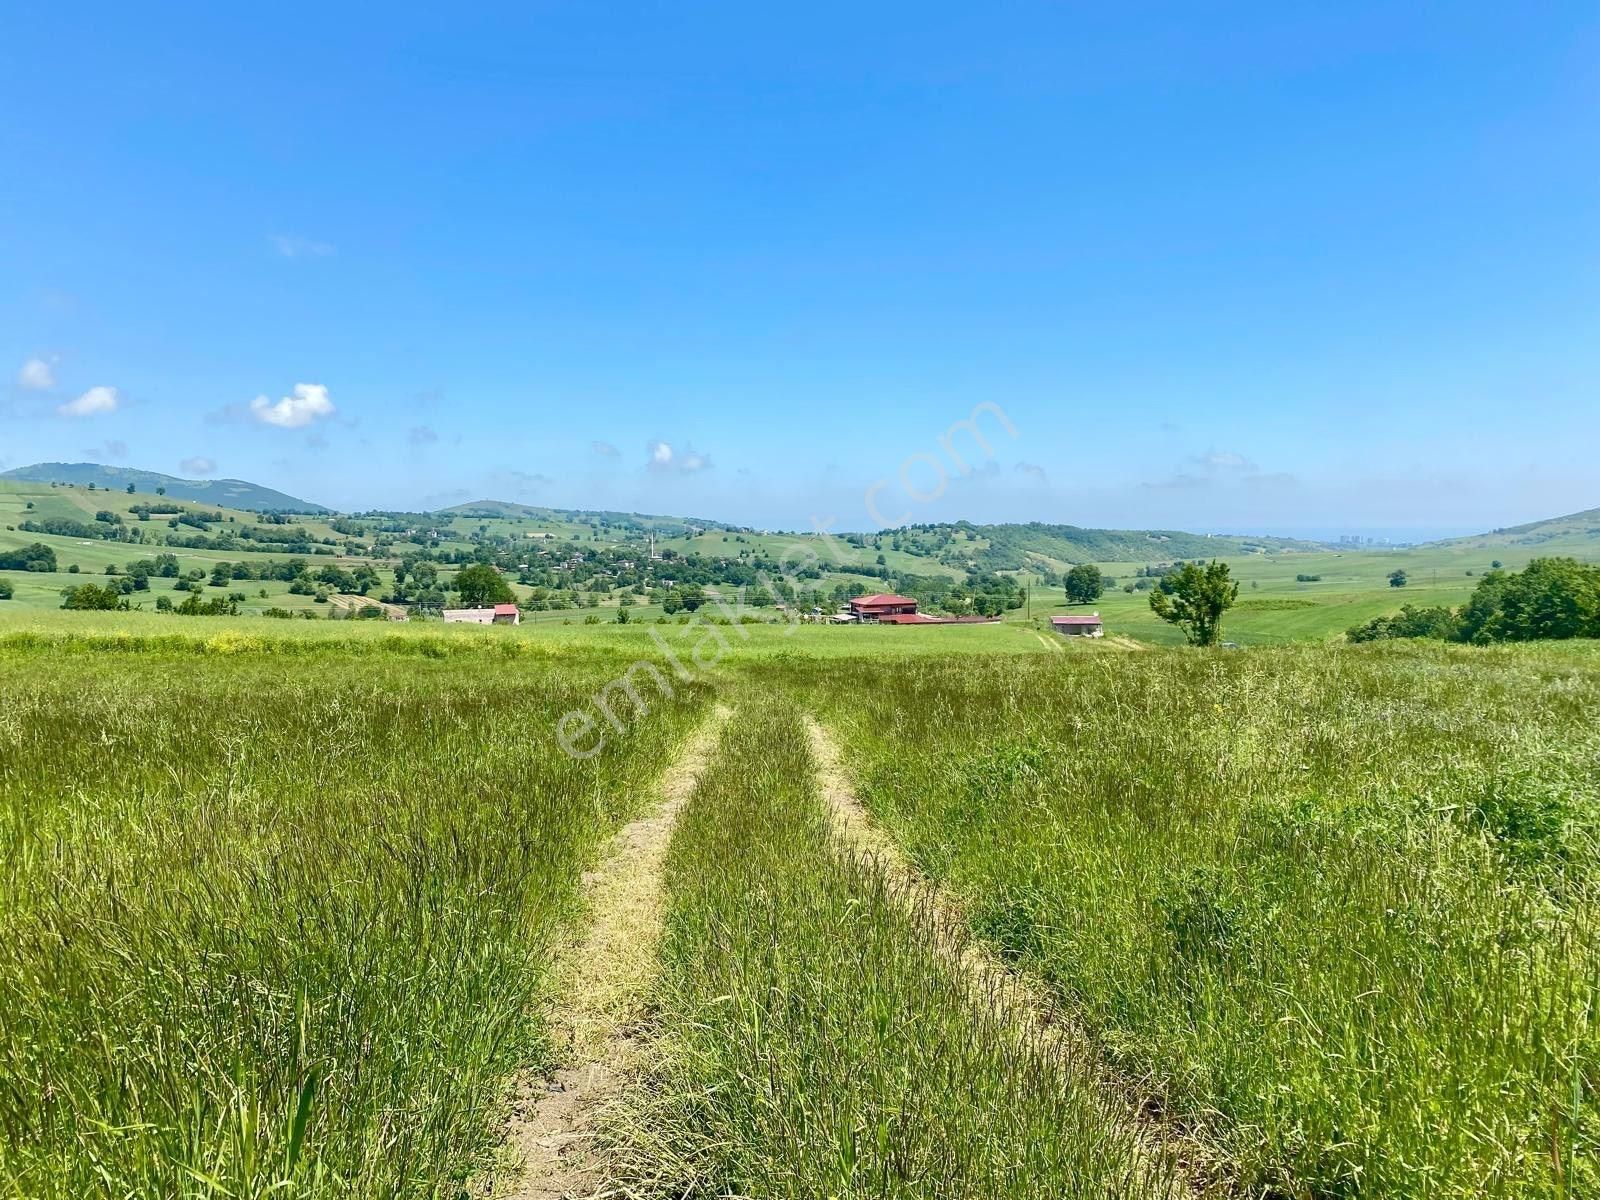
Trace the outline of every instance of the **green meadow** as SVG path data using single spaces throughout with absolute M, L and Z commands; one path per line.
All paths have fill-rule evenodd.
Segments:
M 499 1162 L 512 1080 L 551 1069 L 561 1051 L 550 1008 L 555 949 L 589 918 L 579 894 L 607 836 L 651 804 L 656 783 L 715 700 L 734 711 L 672 836 L 662 880 L 665 928 L 644 1026 L 647 1052 L 604 1119 L 604 1180 L 635 1195 L 1142 1197 L 1188 1191 L 1294 1197 L 1579 1197 L 1596 1192 L 1600 862 L 1600 656 L 1592 642 L 1501 647 L 1296 645 L 1235 652 L 1047 643 L 1025 623 L 924 630 L 702 625 L 476 628 L 39 612 L 1 632 L 0 876 L 0 1182 L 22 1196 L 463 1196 Z M 868 814 L 962 923 L 948 931 L 903 880 L 837 833 L 801 723 L 809 714 L 833 733 Z M 940 947 L 970 938 L 1051 1010 L 1067 1042 L 1042 1044 Z M 657 664 L 672 694 L 637 675 L 643 709 L 611 691 L 616 723 L 593 758 L 568 757 L 555 731 L 641 660 Z M 690 667 L 674 674 L 653 631 Z

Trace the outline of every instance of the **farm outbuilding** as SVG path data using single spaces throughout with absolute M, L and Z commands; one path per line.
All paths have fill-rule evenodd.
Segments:
M 1051 617 L 1052 628 L 1060 635 L 1073 637 L 1104 637 L 1103 623 L 1099 613 L 1088 615 L 1060 615 Z
M 444 609 L 443 614 L 445 623 L 466 623 L 487 625 L 496 624 L 520 625 L 520 612 L 516 604 L 500 604 L 492 607 L 461 609 Z

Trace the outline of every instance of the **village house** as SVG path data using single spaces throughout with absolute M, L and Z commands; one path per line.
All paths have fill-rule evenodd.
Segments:
M 1102 620 L 1098 612 L 1091 615 L 1059 615 L 1051 617 L 1052 628 L 1060 635 L 1072 637 L 1102 637 L 1104 633 Z
M 835 623 L 874 623 L 884 625 L 939 625 L 989 623 L 999 619 L 973 615 L 953 616 L 932 616 L 918 611 L 918 602 L 913 598 L 895 594 L 875 594 L 850 599 L 848 612 L 842 612 L 831 618 Z
M 918 602 L 913 598 L 901 595 L 880 593 L 853 598 L 849 601 L 850 615 L 859 622 L 876 622 L 885 617 L 916 614 Z
M 446 623 L 465 623 L 486 625 L 501 624 L 520 625 L 520 611 L 516 605 L 507 603 L 488 607 L 464 609 L 443 609 L 443 618 Z

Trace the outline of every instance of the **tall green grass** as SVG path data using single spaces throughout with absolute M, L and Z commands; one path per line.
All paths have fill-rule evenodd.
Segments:
M 817 672 L 812 697 L 847 734 L 869 804 L 925 870 L 962 896 L 975 931 L 1055 989 L 1099 1039 L 1114 1066 L 1222 1149 L 1246 1189 L 1290 1196 L 1535 1197 L 1600 1195 L 1600 1031 L 1594 1012 L 1600 977 L 1600 657 L 1594 645 L 1495 652 L 1410 648 L 1075 656 L 1047 663 L 860 665 L 848 697 Z
M 660 1059 L 638 1093 L 623 1136 L 624 1177 L 645 1194 L 782 1197 L 1137 1197 L 1170 1194 L 1162 1163 L 1152 1154 L 1142 1157 L 1128 1131 L 1128 1112 L 1098 1094 L 1077 1063 L 1023 1035 L 942 951 L 927 906 L 894 890 L 877 864 L 852 858 L 833 838 L 812 782 L 813 765 L 793 708 L 765 697 L 743 705 L 677 829 L 668 860 L 669 905 L 660 998 Z
M 495 1143 L 506 1076 L 544 1054 L 539 1000 L 551 941 L 574 903 L 576 877 L 602 837 L 639 802 L 706 694 L 693 686 L 587 763 L 570 760 L 553 744 L 554 720 L 605 681 L 611 667 L 574 660 L 559 668 L 483 657 L 436 662 L 375 652 L 285 661 L 269 654 L 53 653 L 11 646 L 0 665 L 0 1192 L 22 1196 L 454 1196 Z

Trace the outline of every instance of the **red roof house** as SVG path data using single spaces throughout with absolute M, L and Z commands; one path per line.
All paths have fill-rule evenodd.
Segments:
M 516 604 L 512 603 L 496 604 L 493 610 L 493 624 L 510 624 L 515 625 L 520 624 L 520 612 Z
M 876 621 L 883 617 L 893 615 L 908 615 L 917 613 L 917 601 L 912 598 L 896 594 L 876 594 L 852 598 L 849 604 L 851 614 L 861 621 Z

